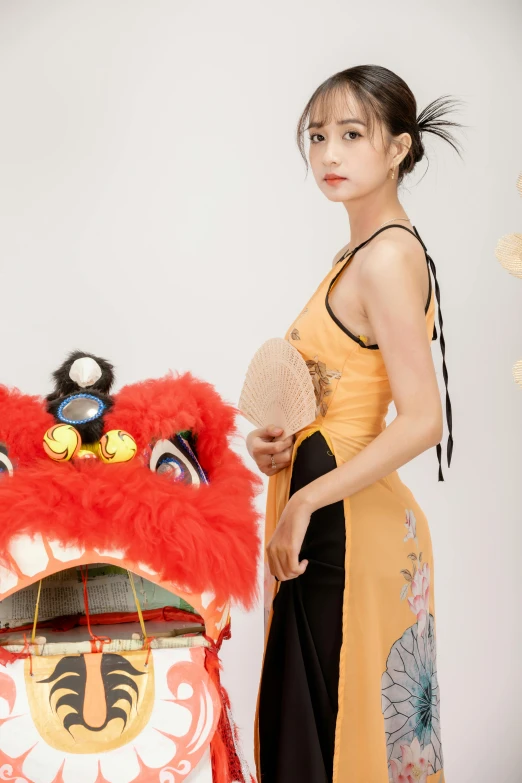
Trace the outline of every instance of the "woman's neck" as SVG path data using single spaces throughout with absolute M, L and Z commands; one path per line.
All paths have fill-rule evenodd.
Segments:
M 348 214 L 350 229 L 350 241 L 349 246 L 351 250 L 366 240 L 384 223 L 393 222 L 397 220 L 400 225 L 410 227 L 408 216 L 400 202 L 396 197 L 391 197 L 376 199 L 375 194 L 371 193 L 371 199 L 360 199 L 343 202 Z

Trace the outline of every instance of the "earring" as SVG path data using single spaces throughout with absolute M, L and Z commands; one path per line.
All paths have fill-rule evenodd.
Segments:
M 393 181 L 394 177 L 394 167 L 392 167 L 391 172 L 391 178 Z

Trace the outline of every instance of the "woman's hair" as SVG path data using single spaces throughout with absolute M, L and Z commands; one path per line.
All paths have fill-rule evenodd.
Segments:
M 400 184 L 404 176 L 412 171 L 416 165 L 426 155 L 422 138 L 423 133 L 431 133 L 445 140 L 460 154 L 455 137 L 446 129 L 451 126 L 464 127 L 458 123 L 441 118 L 460 102 L 444 96 L 432 102 L 417 116 L 417 106 L 415 97 L 405 81 L 389 69 L 376 65 L 363 65 L 353 67 L 335 74 L 322 83 L 311 96 L 298 122 L 297 131 L 298 146 L 308 168 L 304 142 L 304 135 L 312 118 L 326 124 L 333 119 L 333 110 L 337 98 L 346 98 L 349 94 L 355 98 L 368 128 L 369 136 L 373 139 L 375 124 L 380 123 L 385 133 L 389 134 L 388 139 L 384 138 L 385 150 L 389 149 L 393 137 L 408 132 L 413 140 L 409 151 L 400 164 L 397 179 Z

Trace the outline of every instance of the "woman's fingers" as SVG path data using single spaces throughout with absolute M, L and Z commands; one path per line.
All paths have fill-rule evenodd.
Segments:
M 267 441 L 261 438 L 254 439 L 253 447 L 254 451 L 260 454 L 275 454 L 284 451 L 292 446 L 294 440 L 294 436 L 290 436 L 282 440 L 271 440 Z
M 270 572 L 281 581 L 289 580 L 300 576 L 306 569 L 308 562 L 306 559 L 299 561 L 298 552 L 290 550 L 273 550 L 267 549 L 267 556 Z
M 307 561 L 299 561 L 299 553 L 295 548 L 284 550 L 281 554 L 281 564 L 284 575 L 286 579 L 291 579 L 300 576 L 304 571 L 306 569 Z
M 272 467 L 272 458 L 273 456 L 273 461 L 278 468 L 284 467 L 291 463 L 292 449 L 288 449 L 280 453 L 264 456 L 264 460 L 266 465 Z
M 259 469 L 266 473 L 268 475 L 272 475 L 282 469 L 290 465 L 292 458 L 292 447 L 287 447 L 286 449 L 264 453 L 254 452 L 254 457 Z
M 291 464 L 293 445 L 295 439 L 295 435 L 291 435 L 281 440 L 278 439 L 275 433 L 282 433 L 281 428 L 271 427 L 266 427 L 251 431 L 247 437 L 247 447 L 250 454 L 256 463 L 260 471 L 269 476 L 274 475 L 281 470 Z

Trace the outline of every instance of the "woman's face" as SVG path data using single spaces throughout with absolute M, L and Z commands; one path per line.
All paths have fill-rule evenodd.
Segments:
M 397 171 L 393 180 L 390 176 L 391 165 L 397 165 L 402 156 L 397 157 L 399 147 L 395 143 L 385 152 L 382 126 L 374 120 L 373 139 L 369 135 L 369 130 L 355 101 L 350 98 L 336 98 L 332 96 L 330 100 L 330 118 L 326 122 L 320 114 L 320 109 L 312 109 L 310 123 L 307 132 L 310 140 L 309 159 L 316 183 L 329 200 L 337 202 L 344 202 L 359 198 L 379 188 L 385 186 L 396 189 L 397 183 Z

